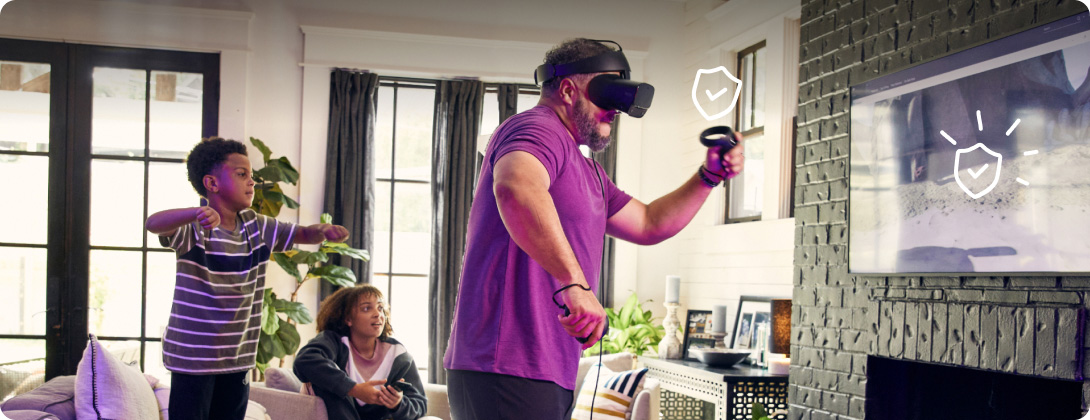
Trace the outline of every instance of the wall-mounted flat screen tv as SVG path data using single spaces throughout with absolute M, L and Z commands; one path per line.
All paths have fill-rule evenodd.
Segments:
M 849 270 L 854 273 L 1090 273 L 1090 36 L 1090 15 L 1082 13 L 851 87 L 850 171 L 849 180 Z

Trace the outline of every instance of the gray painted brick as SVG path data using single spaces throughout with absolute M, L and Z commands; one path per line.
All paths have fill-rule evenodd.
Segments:
M 1057 277 L 1010 277 L 1010 286 L 1016 288 L 1042 288 L 1053 289 L 1057 288 L 1059 282 Z
M 817 306 L 831 306 L 840 307 L 843 303 L 843 289 L 838 287 L 819 287 L 817 290 Z
M 852 371 L 853 375 L 859 375 L 863 377 L 867 377 L 867 366 L 868 356 L 864 354 L 856 354 L 852 356 Z
M 945 293 L 947 301 L 962 302 L 979 302 L 984 300 L 984 290 L 964 289 L 952 289 L 954 290 L 949 290 Z
M 806 368 L 794 366 L 790 366 L 789 372 L 790 382 L 795 385 L 810 387 L 813 387 L 813 375 L 815 370 L 811 368 Z
M 839 377 L 836 372 L 824 370 L 813 370 L 813 387 L 818 389 L 827 390 L 833 390 L 837 389 L 839 382 Z
M 866 393 L 866 387 L 867 379 L 865 375 L 851 374 L 840 374 L 841 378 L 839 382 L 840 385 L 838 391 L 846 393 L 854 396 L 865 397 Z
M 813 347 L 816 334 L 816 328 L 811 326 L 800 326 L 793 328 L 793 336 L 792 343 L 796 345 L 809 347 Z
M 831 349 L 835 349 L 839 347 L 840 340 L 840 336 L 843 330 L 832 328 L 817 328 L 816 330 L 817 334 L 814 340 L 814 346 L 820 348 Z
M 806 307 L 807 306 L 816 306 L 816 289 L 809 287 L 799 287 L 793 289 L 792 298 L 795 305 Z
M 1056 308 L 1036 308 L 1036 318 L 1034 326 L 1036 343 L 1034 354 L 1034 374 L 1040 376 L 1052 378 L 1056 376 L 1056 332 Z
M 847 225 L 840 224 L 838 225 L 832 225 L 828 226 L 828 244 L 847 244 Z
M 796 246 L 794 253 L 794 258 L 795 264 L 807 266 L 815 265 L 817 261 L 817 246 Z
M 1074 276 L 1070 277 L 1061 277 L 1061 287 L 1068 289 L 1090 289 L 1090 276 L 1081 276 L 1077 277 Z
M 917 339 L 918 341 L 918 324 L 920 305 L 918 302 L 908 302 L 906 306 L 904 333 L 904 358 L 911 360 L 918 360 Z
M 847 265 L 845 256 L 845 263 L 828 265 L 828 273 L 830 281 L 830 285 L 842 287 L 850 286 L 855 284 L 853 277 L 848 275 Z M 845 295 L 845 306 L 850 306 L 854 307 L 859 305 L 858 301 L 853 299 L 869 299 L 869 296 L 861 290 L 854 294 L 857 296 L 850 296 L 846 290 Z M 840 245 L 842 248 L 846 253 L 846 245 Z
M 1034 374 L 1035 321 L 1035 311 L 1031 308 L 1020 307 L 1015 309 L 1016 334 L 1014 372 L 1019 374 L 1030 375 Z
M 821 350 L 813 348 L 800 348 L 797 357 L 793 352 L 792 356 L 801 358 L 800 359 L 798 366 L 814 368 L 824 368 L 823 354 Z
M 817 223 L 818 210 L 816 205 L 812 205 L 810 206 L 806 206 L 796 207 L 795 214 L 796 222 L 804 225 Z
M 827 411 L 815 410 L 811 414 L 811 420 L 840 420 L 836 414 Z
M 1028 303 L 1028 291 L 991 290 L 990 290 L 983 290 L 983 300 L 994 303 L 1024 305 Z
M 1036 291 L 1030 291 L 1029 296 L 1029 301 L 1032 303 L 1053 303 L 1074 304 L 1078 304 L 1082 303 L 1081 293 L 1077 292 Z
M 867 332 L 876 338 L 878 334 L 878 319 L 877 315 L 879 311 L 877 304 L 872 302 L 872 304 L 865 307 L 859 307 L 853 308 L 852 328 L 858 330 Z
M 1018 339 L 1018 327 L 1015 314 L 1015 308 L 1011 307 L 996 307 L 996 312 L 998 316 L 997 331 L 996 368 L 1005 372 L 1014 372 L 1016 343 Z
M 849 415 L 850 409 L 850 395 L 838 392 L 824 391 L 822 393 L 822 408 L 836 414 L 845 415 Z
M 826 312 L 826 326 L 833 328 L 846 329 L 851 328 L 853 311 L 852 308 L 840 307 L 829 307 Z
M 814 307 L 801 307 L 799 325 L 804 326 L 825 327 L 825 307 L 816 306 Z
M 817 407 L 821 402 L 821 393 L 818 389 L 806 387 L 796 387 L 796 391 L 793 395 L 796 399 L 792 403 L 808 406 Z
M 843 329 L 839 337 L 840 341 L 837 349 L 853 352 L 867 352 L 867 348 L 860 350 L 855 349 L 855 347 L 859 341 L 859 338 L 862 333 L 861 331 Z
M 971 276 L 963 278 L 963 287 L 980 288 L 1002 288 L 1005 284 L 1005 277 L 983 277 Z
M 933 312 L 932 335 L 932 348 L 931 361 L 938 363 L 948 363 L 949 357 L 947 349 L 948 308 L 946 304 L 938 303 L 932 306 Z
M 981 339 L 980 352 L 980 368 L 988 370 L 998 370 L 999 366 L 997 363 L 997 343 L 1000 338 L 998 322 L 999 314 L 996 307 L 991 305 L 980 305 L 980 335 Z
M 943 289 L 907 289 L 905 297 L 912 300 L 941 300 L 943 297 Z
M 957 287 L 961 285 L 960 277 L 942 277 L 922 277 L 922 286 L 931 288 L 936 287 Z
M 1082 344 L 1078 342 L 1077 335 L 1078 332 L 1076 328 L 1064 328 L 1077 325 L 1078 310 L 1071 308 L 1061 308 L 1057 310 L 1057 323 L 1058 327 L 1056 341 L 1056 377 L 1062 379 L 1073 379 L 1081 375 L 1081 366 L 1079 366 L 1076 349 Z
M 803 195 L 803 204 L 811 204 L 824 202 L 828 200 L 829 192 L 829 184 L 815 184 L 802 187 Z
M 889 277 L 888 282 L 889 286 L 896 287 L 906 287 L 910 285 L 912 277 Z
M 890 337 L 890 356 L 896 358 L 900 358 L 904 357 L 904 342 L 903 333 L 905 321 L 904 320 L 906 309 L 906 302 L 894 302 L 892 306 L 891 332 Z
M 824 369 L 845 373 L 851 373 L 852 365 L 852 353 L 848 352 L 833 350 L 824 350 Z
M 964 327 L 964 365 L 969 367 L 976 368 L 980 367 L 981 347 L 981 335 L 980 331 L 981 321 L 981 309 L 979 305 L 971 304 L 965 306 Z
M 865 398 L 853 397 L 850 398 L 850 404 L 849 415 L 853 417 L 859 418 L 863 418 L 865 414 Z
M 844 223 L 847 219 L 847 209 L 846 202 L 842 201 L 838 202 L 818 204 L 818 219 L 820 223 L 831 224 Z
M 917 343 L 917 360 L 924 361 L 930 361 L 932 356 L 934 321 L 934 312 L 933 305 L 921 305 L 919 309 L 919 315 L 917 323 L 918 334 Z
M 828 179 L 832 180 L 842 176 L 847 177 L 847 160 L 842 158 L 848 158 L 850 151 L 850 142 L 848 137 L 833 140 L 830 144 L 830 157 L 837 160 L 831 162 L 830 169 L 844 170 L 843 175 L 839 172 L 830 172 Z M 850 72 L 843 73 L 845 78 L 850 78 Z
M 955 365 L 962 365 L 964 360 L 963 332 L 964 326 L 964 305 L 960 304 L 950 304 L 948 307 L 947 350 L 948 348 L 947 358 L 948 362 Z

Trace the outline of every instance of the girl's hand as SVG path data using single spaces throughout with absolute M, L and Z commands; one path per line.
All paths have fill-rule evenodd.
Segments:
M 381 390 L 379 398 L 382 405 L 392 410 L 397 408 L 403 398 L 403 393 L 394 386 L 383 386 Z
M 385 405 L 382 400 L 382 386 L 387 381 L 384 379 L 379 379 L 362 383 L 358 383 L 350 390 L 348 394 L 353 397 L 368 404 L 372 404 Z

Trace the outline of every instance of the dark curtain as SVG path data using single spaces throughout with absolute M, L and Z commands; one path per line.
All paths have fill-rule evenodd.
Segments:
M 604 243 L 600 276 L 598 298 L 603 307 L 607 308 L 612 306 L 614 287 L 615 239 L 607 236 Z M 592 159 L 600 164 L 610 179 L 617 183 L 616 173 L 619 123 L 619 119 L 615 119 L 611 133 L 611 143 L 603 150 L 592 154 Z
M 501 124 L 508 118 L 516 114 L 517 112 L 517 105 L 519 85 L 515 84 L 498 84 L 499 121 Z
M 519 85 L 515 84 L 500 84 L 497 86 L 499 115 L 499 123 L 501 124 L 509 118 L 517 113 L 517 104 L 519 89 Z M 476 155 L 474 175 L 474 183 L 473 188 L 476 189 L 476 180 L 480 173 L 483 162 L 484 154 L 478 153 Z
M 331 76 L 329 123 L 327 145 L 327 157 L 323 211 L 333 215 L 333 223 L 344 226 L 350 234 L 348 244 L 353 247 L 368 250 L 373 250 L 375 176 L 374 171 L 374 132 L 379 81 L 377 74 L 335 69 Z M 330 255 L 330 263 L 350 268 L 356 274 L 357 282 L 369 283 L 372 276 L 372 268 L 370 263 L 338 255 Z M 321 282 L 319 301 L 335 291 L 335 287 L 326 282 Z
M 448 344 L 464 254 L 467 227 L 475 177 L 476 141 L 482 118 L 484 86 L 479 80 L 439 81 L 435 103 L 435 126 L 433 134 L 432 207 L 433 211 L 429 315 L 429 355 L 428 366 L 429 383 L 446 384 L 446 373 L 443 367 L 443 359 Z

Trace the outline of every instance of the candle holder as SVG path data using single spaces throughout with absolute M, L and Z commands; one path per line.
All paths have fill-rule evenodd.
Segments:
M 676 315 L 679 303 L 667 302 L 663 304 L 667 309 L 667 313 L 663 320 L 663 324 L 665 331 L 665 336 L 660 342 L 658 347 L 660 359 L 679 359 L 681 356 L 681 342 L 677 334 L 680 324 Z
M 724 332 L 714 332 L 714 331 L 707 334 L 711 335 L 714 338 L 715 342 L 714 348 L 721 349 L 725 349 L 730 346 L 725 342 L 725 338 L 727 334 Z

